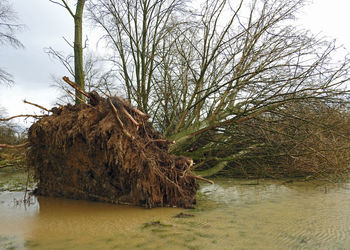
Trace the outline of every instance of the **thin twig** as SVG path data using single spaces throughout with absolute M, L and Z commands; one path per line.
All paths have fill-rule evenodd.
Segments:
M 72 44 L 63 36 L 64 37 L 62 37 L 67 44 L 73 49 L 74 49 L 74 45 Z
M 58 2 L 53 0 L 49 0 L 49 1 L 62 7 L 67 9 L 67 10 L 74 19 L 75 17 L 75 16 L 73 12 L 68 5 L 65 0 L 60 0 L 64 3 L 62 4 Z
M 80 102 L 85 104 L 91 107 L 92 107 L 92 105 L 88 103 L 87 103 L 78 96 L 73 93 L 69 90 L 66 90 L 67 93 L 77 98 Z
M 26 100 L 23 100 L 24 103 L 32 105 L 37 107 L 48 112 L 50 112 L 50 110 L 46 109 L 46 108 L 34 103 L 30 102 Z
M 18 115 L 7 118 L 0 118 L 0 121 L 8 121 L 15 118 L 24 117 L 40 118 L 41 118 L 46 115 L 33 115 L 27 114 L 25 115 Z
M 29 169 L 27 166 L 27 175 L 26 186 L 25 190 L 24 201 L 26 201 L 27 197 L 28 190 L 29 180 Z

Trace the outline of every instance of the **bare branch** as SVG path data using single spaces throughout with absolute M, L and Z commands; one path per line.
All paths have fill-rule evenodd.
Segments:
M 78 88 L 77 84 L 69 80 L 70 79 L 66 76 L 65 75 L 62 79 L 72 87 L 76 90 L 83 95 L 88 98 L 90 98 L 88 93 L 83 90 L 79 87 Z
M 74 45 L 70 42 L 64 37 L 62 37 L 67 44 L 72 48 L 74 48 Z
M 48 112 L 50 112 L 50 110 L 46 109 L 46 108 L 34 103 L 24 100 L 23 101 L 24 103 L 32 105 L 37 107 Z
M 45 116 L 46 115 L 35 115 L 27 114 L 25 115 L 18 115 L 6 118 L 0 118 L 0 121 L 5 122 L 3 121 L 7 121 L 17 118 L 24 117 L 29 118 L 27 117 L 37 118 L 41 118 Z
M 67 9 L 67 10 L 74 19 L 75 17 L 75 16 L 73 12 L 70 8 L 66 1 L 64 0 L 60 0 L 63 2 L 61 3 L 53 0 L 49 0 L 49 1 L 62 7 L 66 9 Z

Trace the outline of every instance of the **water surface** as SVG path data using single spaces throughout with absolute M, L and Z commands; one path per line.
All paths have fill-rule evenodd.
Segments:
M 24 192 L 0 192 L 0 248 L 17 249 L 350 249 L 350 184 L 333 184 L 317 182 L 299 182 L 287 183 L 283 181 L 260 180 L 258 186 L 255 180 L 227 180 L 216 180 L 216 185 L 202 184 L 200 191 L 197 209 L 187 210 L 175 208 L 166 208 L 146 209 L 135 207 L 118 206 L 102 203 L 42 197 L 32 197 L 29 203 L 22 203 Z M 181 212 L 193 215 L 183 218 L 174 218 Z

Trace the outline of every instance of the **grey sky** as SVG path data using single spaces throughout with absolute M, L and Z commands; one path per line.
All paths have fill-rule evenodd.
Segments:
M 19 41 L 22 41 L 26 48 L 23 50 L 16 50 L 9 47 L 0 47 L 1 58 L 7 58 L 0 61 L 1 66 L 5 66 L 15 77 L 18 85 L 28 81 L 34 84 L 34 87 L 42 82 L 47 81 L 47 75 L 56 71 L 58 65 L 53 62 L 43 51 L 45 47 L 52 46 L 60 50 L 69 50 L 69 46 L 62 40 L 62 35 L 68 38 L 72 36 L 72 18 L 66 13 L 64 9 L 51 3 L 46 0 L 12 0 L 15 11 L 17 11 L 21 23 L 25 24 L 27 27 L 24 31 L 18 34 Z
M 15 77 L 15 85 L 10 88 L 4 86 L 0 86 L 0 106 L 5 107 L 10 115 L 32 112 L 38 110 L 23 104 L 22 100 L 25 98 L 48 107 L 53 103 L 57 96 L 55 89 L 51 87 L 52 81 L 50 78 L 50 74 L 62 75 L 66 74 L 62 66 L 55 61 L 49 58 L 44 52 L 44 48 L 51 46 L 59 50 L 70 52 L 70 48 L 62 38 L 63 36 L 71 40 L 73 32 L 73 20 L 64 9 L 46 0 L 11 0 L 14 9 L 17 13 L 19 18 L 19 22 L 26 25 L 26 29 L 22 32 L 18 34 L 18 39 L 25 45 L 25 49 L 21 49 L 17 50 L 10 47 L 0 47 L 0 67 L 5 69 Z
M 49 75 L 53 74 L 60 76 L 67 74 L 61 65 L 47 56 L 43 49 L 50 46 L 61 51 L 71 52 L 70 48 L 62 38 L 64 36 L 71 41 L 73 37 L 73 20 L 66 10 L 46 0 L 10 0 L 13 4 L 14 9 L 18 14 L 20 22 L 26 25 L 27 29 L 23 32 L 18 34 L 19 40 L 25 45 L 25 49 L 16 50 L 9 47 L 0 47 L 0 66 L 15 76 L 15 85 L 10 88 L 4 86 L 0 86 L 0 106 L 5 107 L 10 115 L 38 112 L 40 111 L 28 105 L 23 104 L 22 99 L 26 99 L 42 105 L 49 108 L 54 104 L 57 97 L 57 93 L 55 89 L 51 87 L 52 81 Z M 350 9 L 350 0 L 313 0 L 314 3 L 303 10 L 299 23 L 306 28 L 311 30 L 315 33 L 319 33 L 338 40 L 339 44 L 343 44 L 350 50 L 350 29 L 347 27 L 350 22 L 350 15 L 347 13 Z

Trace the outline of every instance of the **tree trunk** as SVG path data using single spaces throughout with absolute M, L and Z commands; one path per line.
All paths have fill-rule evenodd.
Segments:
M 83 57 L 82 36 L 82 19 L 85 0 L 78 0 L 76 8 L 76 12 L 74 16 L 75 31 L 74 46 L 74 53 L 75 81 L 81 89 L 85 89 L 84 77 L 83 64 Z M 75 93 L 76 97 L 76 101 L 75 99 L 76 104 L 81 103 L 81 100 L 85 100 L 85 98 L 82 94 L 77 91 Z

